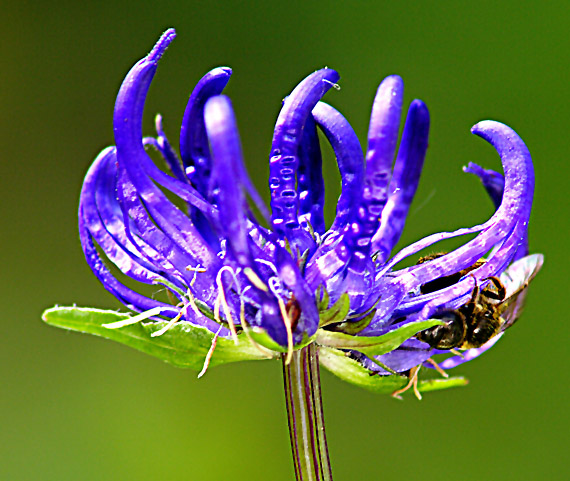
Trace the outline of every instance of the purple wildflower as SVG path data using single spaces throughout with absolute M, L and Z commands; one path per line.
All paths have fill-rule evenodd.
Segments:
M 409 108 L 401 141 L 397 149 L 404 86 L 399 76 L 389 76 L 379 86 L 372 109 L 366 156 L 348 122 L 333 108 L 320 100 L 338 82 L 338 73 L 327 68 L 316 71 L 300 83 L 286 99 L 275 127 L 270 156 L 271 215 L 267 212 L 246 171 L 231 102 L 222 92 L 232 74 L 230 68 L 216 68 L 203 77 L 192 92 L 181 124 L 180 159 L 165 136 L 158 116 L 156 137 L 142 137 L 142 118 L 145 99 L 159 60 L 176 34 L 168 29 L 151 52 L 131 69 L 118 94 L 114 116 L 115 145 L 101 152 L 87 174 L 81 194 L 79 221 L 81 241 L 88 263 L 103 285 L 129 309 L 142 313 L 131 320 L 166 318 L 206 329 L 220 337 L 235 338 L 244 330 L 250 341 L 272 351 L 290 352 L 311 342 L 343 352 L 349 360 L 381 375 L 410 370 L 429 361 L 432 355 L 453 352 L 421 340 L 420 331 L 439 328 L 473 300 L 474 292 L 487 290 L 492 278 L 498 278 L 511 298 L 508 315 L 488 342 L 446 359 L 440 364 L 445 370 L 473 358 L 491 346 L 519 314 L 524 294 L 516 298 L 543 263 L 540 255 L 528 256 L 527 230 L 533 195 L 534 177 L 530 154 L 521 139 L 508 126 L 492 121 L 479 122 L 471 131 L 491 143 L 502 159 L 504 175 L 471 164 L 465 170 L 478 176 L 498 209 L 485 224 L 429 236 L 390 256 L 403 230 L 408 210 L 416 190 L 428 144 L 429 114 L 423 102 L 414 99 Z M 322 130 L 335 152 L 343 185 L 334 221 L 327 231 L 324 220 L 324 185 L 317 127 Z M 405 269 L 394 270 L 396 264 L 441 240 L 468 234 L 478 235 L 456 250 Z M 146 297 L 119 282 L 104 263 L 101 252 L 125 275 L 142 283 L 162 285 L 181 302 L 177 306 Z M 158 150 L 171 174 L 159 169 L 146 152 L 150 148 Z M 248 204 L 247 196 L 269 222 L 270 229 L 259 223 Z M 450 279 L 439 288 L 426 293 L 424 286 L 439 279 Z M 164 192 L 168 191 L 182 200 L 176 205 Z M 335 367 L 323 355 L 323 363 L 334 371 Z M 498 307 L 503 299 L 497 299 L 486 303 Z

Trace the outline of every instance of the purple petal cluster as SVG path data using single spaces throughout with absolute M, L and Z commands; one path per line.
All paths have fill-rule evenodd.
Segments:
M 90 267 L 106 288 L 131 310 L 142 312 L 154 309 L 163 316 L 205 328 L 226 338 L 244 330 L 266 333 L 276 346 L 290 350 L 312 341 L 319 328 L 345 330 L 359 336 L 381 336 L 409 323 L 428 319 L 468 304 L 474 289 L 486 285 L 488 278 L 502 276 L 513 262 L 528 255 L 527 230 L 533 195 L 534 177 L 530 153 L 515 132 L 499 122 L 483 121 L 473 127 L 472 132 L 491 143 L 502 159 L 504 175 L 470 164 L 464 171 L 477 175 L 496 206 L 496 213 L 484 224 L 429 236 L 391 255 L 404 227 L 408 210 L 415 194 L 428 144 L 430 116 L 424 103 L 414 99 L 407 112 L 402 138 L 397 142 L 403 105 L 403 82 L 399 76 L 389 76 L 379 86 L 373 104 L 365 154 L 350 124 L 337 110 L 320 100 L 330 88 L 337 88 L 338 73 L 327 68 L 316 71 L 301 82 L 285 100 L 275 126 L 269 161 L 270 214 L 245 170 L 236 121 L 230 99 L 222 94 L 232 70 L 218 67 L 204 76 L 194 88 L 183 115 L 178 154 L 165 136 L 159 116 L 156 137 L 142 136 L 142 119 L 146 96 L 160 59 L 176 33 L 168 29 L 151 52 L 131 69 L 120 88 L 114 111 L 115 145 L 101 152 L 87 173 L 81 194 L 79 220 L 81 242 Z M 399 373 L 419 365 L 439 351 L 412 336 L 398 348 L 374 359 L 353 350 L 350 355 L 372 371 L 387 375 L 378 362 Z M 318 128 L 324 133 L 336 156 L 342 187 L 333 223 L 327 230 L 324 219 L 324 186 Z M 456 250 L 432 260 L 396 271 L 395 266 L 404 258 L 415 255 L 439 241 L 467 234 L 478 234 Z M 121 283 L 103 261 L 105 257 L 123 274 L 139 282 L 164 286 L 180 303 L 176 305 L 145 296 Z M 321 312 L 348 295 L 349 314 L 332 326 L 320 326 Z M 421 286 L 474 266 L 485 255 L 487 259 L 451 286 L 423 295 Z M 497 335 L 484 346 L 447 359 L 442 365 L 446 369 L 477 356 L 498 339 Z M 169 173 L 157 167 L 149 155 L 151 148 L 159 153 Z

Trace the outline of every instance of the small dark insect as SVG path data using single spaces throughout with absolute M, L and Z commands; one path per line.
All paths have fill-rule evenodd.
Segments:
M 488 277 L 489 283 L 481 290 L 477 285 L 473 290 L 470 301 L 458 309 L 443 312 L 433 317 L 443 320 L 445 324 L 428 329 L 417 334 L 418 339 L 428 344 L 433 348 L 446 350 L 456 348 L 465 349 L 481 347 L 488 341 L 513 324 L 521 314 L 524 299 L 528 285 L 542 266 L 543 258 L 541 254 L 535 254 L 520 259 L 511 265 L 500 277 Z M 423 295 L 454 285 L 463 277 L 484 264 L 485 260 L 480 260 L 471 266 L 454 274 L 436 279 L 421 286 L 420 290 Z M 438 253 L 423 257 L 419 260 L 418 264 L 430 261 L 445 254 Z

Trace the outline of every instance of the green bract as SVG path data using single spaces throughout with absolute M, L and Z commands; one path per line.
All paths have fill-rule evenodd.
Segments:
M 284 348 L 272 343 L 268 335 L 254 328 L 249 332 L 251 340 L 244 331 L 239 333 L 237 345 L 232 339 L 217 337 L 207 329 L 184 322 L 178 322 L 158 336 L 151 336 L 167 326 L 168 321 L 157 321 L 139 322 L 118 328 L 108 328 L 103 326 L 131 319 L 129 314 L 93 308 L 67 307 L 55 307 L 44 311 L 42 318 L 47 324 L 73 331 L 91 334 L 119 342 L 179 367 L 199 371 L 203 368 L 215 338 L 215 348 L 209 360 L 209 367 L 239 361 L 276 359 L 281 357 Z M 420 330 L 440 324 L 436 319 L 407 325 L 383 336 L 371 337 L 357 337 L 321 329 L 317 333 L 316 342 L 319 346 L 319 358 L 321 364 L 341 379 L 376 392 L 390 393 L 409 382 L 406 376 L 383 376 L 373 375 L 357 361 L 348 357 L 347 352 L 340 349 L 356 349 L 371 355 L 384 354 L 400 346 L 402 342 Z M 419 391 L 424 392 L 466 385 L 468 380 L 458 378 L 420 380 Z
M 116 329 L 105 328 L 102 324 L 108 324 L 127 319 L 130 315 L 114 311 L 91 308 L 65 307 L 55 307 L 45 311 L 42 317 L 45 322 L 51 325 L 69 330 L 92 334 L 121 343 L 158 358 L 178 367 L 189 368 L 196 370 L 201 370 L 215 335 L 206 329 L 186 322 L 179 322 L 160 336 L 151 337 L 152 333 L 161 330 L 168 321 L 141 322 Z M 239 342 L 237 346 L 232 339 L 218 337 L 215 349 L 209 367 L 238 361 L 268 359 L 267 355 L 261 352 L 247 340 L 246 335 L 242 333 L 238 336 Z

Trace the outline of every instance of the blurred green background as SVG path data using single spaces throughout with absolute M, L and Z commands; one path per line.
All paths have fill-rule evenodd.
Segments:
M 402 402 L 364 391 L 323 373 L 327 427 L 335 480 L 420 479 L 505 480 L 568 479 L 568 314 L 568 144 L 569 12 L 567 2 L 490 1 L 468 2 L 323 2 L 163 1 L 37 2 L 4 0 L 0 22 L 0 91 L 2 307 L 0 361 L 0 479 L 8 481 L 79 480 L 293 480 L 279 362 L 245 363 L 213 369 L 202 379 L 120 345 L 48 327 L 39 320 L 42 310 L 56 303 L 118 308 L 118 302 L 100 286 L 83 260 L 76 228 L 76 209 L 83 176 L 98 150 L 113 142 L 111 121 L 114 99 L 125 73 L 148 51 L 164 29 L 174 25 L 179 34 L 162 61 L 146 106 L 146 133 L 151 135 L 154 112 L 163 113 L 167 132 L 175 143 L 185 102 L 197 79 L 213 66 L 230 65 L 235 71 L 227 91 L 234 102 L 249 168 L 266 198 L 267 159 L 273 126 L 282 98 L 307 74 L 325 65 L 340 71 L 342 91 L 331 91 L 325 99 L 344 113 L 364 143 L 371 104 L 378 83 L 386 74 L 399 73 L 406 82 L 406 104 L 418 96 L 430 106 L 433 130 L 425 170 L 402 242 L 406 244 L 432 232 L 467 226 L 486 220 L 493 210 L 477 180 L 462 173 L 461 167 L 471 160 L 499 170 L 498 157 L 489 145 L 468 133 L 472 125 L 485 117 L 506 122 L 520 134 L 532 152 L 536 171 L 536 195 L 530 230 L 531 251 L 546 253 L 545 267 L 533 284 L 523 320 L 487 355 L 455 370 L 471 380 L 469 387 L 425 395 L 422 403 L 409 396 Z M 329 219 L 338 193 L 338 174 L 330 167 Z

